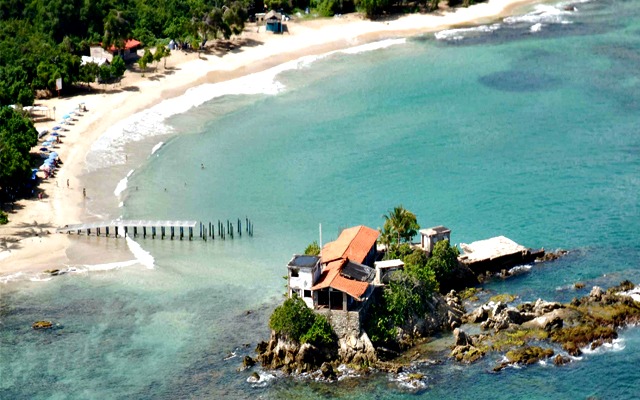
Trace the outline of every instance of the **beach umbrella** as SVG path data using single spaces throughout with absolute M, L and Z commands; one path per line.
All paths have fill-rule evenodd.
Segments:
M 54 151 L 50 153 L 50 157 L 52 156 L 56 158 L 58 158 L 58 153 Z
M 50 150 L 46 147 L 42 147 L 38 150 L 44 152 L 48 151 Z
M 70 115 L 68 114 L 64 114 L 62 118 L 65 119 L 69 119 L 70 117 Z
M 61 129 L 61 127 L 59 126 L 55 126 L 51 129 L 54 131 Z
M 55 132 L 50 135 L 56 137 L 59 136 L 59 133 Z

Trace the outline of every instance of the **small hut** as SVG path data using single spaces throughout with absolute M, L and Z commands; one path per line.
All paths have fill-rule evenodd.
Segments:
M 273 10 L 271 10 L 266 14 L 264 18 L 266 26 L 266 31 L 270 31 L 276 33 L 282 33 L 283 31 L 282 18 L 282 14 L 279 13 Z

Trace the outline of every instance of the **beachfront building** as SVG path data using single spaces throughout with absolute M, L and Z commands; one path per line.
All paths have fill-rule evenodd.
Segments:
M 111 62 L 114 56 L 119 55 L 126 61 L 134 60 L 138 58 L 137 51 L 141 43 L 134 39 L 130 39 L 125 41 L 124 48 L 120 49 L 112 45 L 107 51 L 100 46 L 90 46 L 90 57 L 93 59 L 105 59 L 110 62 Z
M 376 274 L 375 269 L 371 267 L 375 261 L 376 253 L 376 242 L 379 234 L 377 230 L 363 226 L 357 226 L 343 230 L 336 240 L 325 245 L 322 250 L 320 257 L 303 255 L 294 255 L 288 265 L 288 297 L 296 295 L 302 298 L 310 308 L 347 311 L 358 307 L 369 298 L 374 288 L 372 284 Z
M 372 282 L 375 277 L 375 271 L 372 267 L 376 257 L 376 244 L 379 232 L 374 229 L 361 225 L 343 230 L 336 240 L 325 245 L 321 253 L 321 260 L 323 267 L 321 275 L 312 288 L 314 292 L 314 308 L 347 311 L 358 307 L 369 298 L 373 290 Z
M 421 239 L 420 246 L 423 250 L 430 254 L 432 253 L 436 243 L 443 240 L 448 240 L 450 243 L 450 236 L 451 230 L 443 226 L 437 226 L 431 228 L 420 230 Z
M 320 276 L 321 271 L 320 256 L 300 255 L 294 255 L 287 265 L 288 271 L 288 296 L 292 297 L 294 294 L 303 299 L 309 308 L 314 308 L 312 286 Z
M 276 33 L 282 33 L 283 31 L 282 16 L 283 15 L 271 9 L 264 17 L 266 28 L 267 33 L 270 31 Z

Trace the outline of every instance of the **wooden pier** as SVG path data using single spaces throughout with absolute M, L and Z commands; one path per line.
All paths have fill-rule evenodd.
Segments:
M 187 239 L 191 241 L 195 238 L 205 240 L 213 240 L 217 237 L 223 240 L 228 238 L 232 239 L 236 236 L 241 237 L 243 232 L 243 221 L 244 223 L 244 233 L 248 236 L 253 236 L 253 222 L 246 217 L 244 221 L 238 217 L 236 221 L 229 220 L 205 223 L 197 221 L 143 220 L 113 220 L 69 225 L 56 229 L 56 233 L 61 233 L 82 235 L 82 234 L 117 238 L 128 236 L 134 238 L 138 237 L 164 240 L 166 238 L 172 240 L 176 239 L 181 240 Z

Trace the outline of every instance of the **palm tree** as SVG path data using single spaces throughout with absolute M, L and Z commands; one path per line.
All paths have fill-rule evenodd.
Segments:
M 129 36 L 131 32 L 129 23 L 125 18 L 122 12 L 114 9 L 112 9 L 104 20 L 104 34 L 102 46 L 106 49 L 110 48 L 112 45 L 118 49 L 123 49 L 125 41 Z
M 384 226 L 382 231 L 383 235 L 389 235 L 389 240 L 395 244 L 398 245 L 403 242 L 409 242 L 413 236 L 415 236 L 419 227 L 416 216 L 401 205 L 399 205 L 390 210 L 388 214 L 382 216 L 385 220 Z

